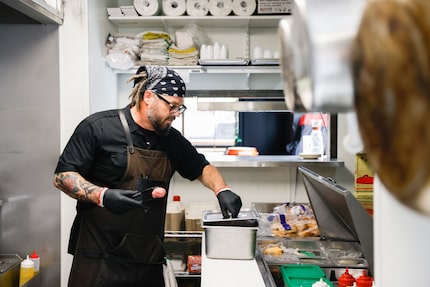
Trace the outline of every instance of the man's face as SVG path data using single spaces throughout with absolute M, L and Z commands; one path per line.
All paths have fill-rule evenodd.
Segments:
M 176 109 L 182 105 L 183 105 L 183 98 L 165 95 L 157 95 L 156 93 L 152 93 L 154 98 L 154 100 L 149 107 L 147 114 L 148 118 L 152 125 L 156 133 L 160 135 L 167 135 L 169 132 L 172 124 L 175 119 L 180 116 L 180 112 Z

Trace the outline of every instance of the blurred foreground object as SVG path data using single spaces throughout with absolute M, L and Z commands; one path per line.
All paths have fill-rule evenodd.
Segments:
M 280 20 L 278 31 L 280 42 L 280 60 L 284 82 L 284 94 L 287 107 L 293 111 L 342 112 L 350 111 L 354 108 L 353 93 L 353 80 L 351 71 L 350 58 L 351 48 L 359 26 L 362 14 L 368 1 L 362 0 L 331 0 L 327 1 L 313 0 L 294 0 L 293 16 Z
M 353 49 L 353 69 L 355 93 L 355 102 L 360 132 L 369 163 L 387 189 L 395 195 L 399 201 L 424 214 L 430 215 L 430 191 L 429 187 L 430 173 L 430 115 L 430 61 L 430 0 L 420 0 L 398 1 L 392 0 L 369 1 L 365 10 Z

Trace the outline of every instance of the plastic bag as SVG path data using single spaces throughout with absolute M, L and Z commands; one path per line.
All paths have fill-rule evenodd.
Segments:
M 113 69 L 122 70 L 126 70 L 130 69 L 134 66 L 134 62 L 129 54 L 121 52 L 116 52 L 118 53 L 112 53 L 108 54 L 105 58 L 105 60 L 109 66 Z

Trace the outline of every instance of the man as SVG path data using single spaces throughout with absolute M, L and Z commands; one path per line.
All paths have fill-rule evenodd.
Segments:
M 77 213 L 71 232 L 68 252 L 74 255 L 68 286 L 128 286 L 164 286 L 163 275 L 163 266 L 165 254 L 162 242 L 164 235 L 164 224 L 169 182 L 175 171 L 185 178 L 192 180 L 198 179 L 201 183 L 215 193 L 224 217 L 237 217 L 242 204 L 240 197 L 232 192 L 217 169 L 213 166 L 175 129 L 171 127 L 172 122 L 187 109 L 183 104 L 186 87 L 180 76 L 169 68 L 161 66 L 142 66 L 132 78 L 134 85 L 130 97 L 131 103 L 124 109 L 99 112 L 89 116 L 79 124 L 59 159 L 54 178 L 54 185 L 59 189 L 71 197 L 77 199 Z

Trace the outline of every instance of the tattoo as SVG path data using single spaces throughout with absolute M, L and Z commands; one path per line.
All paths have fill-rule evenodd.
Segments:
M 100 189 L 100 187 L 91 183 L 87 181 L 81 176 L 77 173 L 73 172 L 64 172 L 55 174 L 54 181 L 54 185 L 65 193 L 71 197 L 79 200 L 90 201 L 90 195 L 94 192 Z
M 81 188 L 84 190 L 85 194 L 85 198 L 89 198 L 90 194 L 99 189 L 99 187 L 92 184 L 86 181 L 80 181 Z

